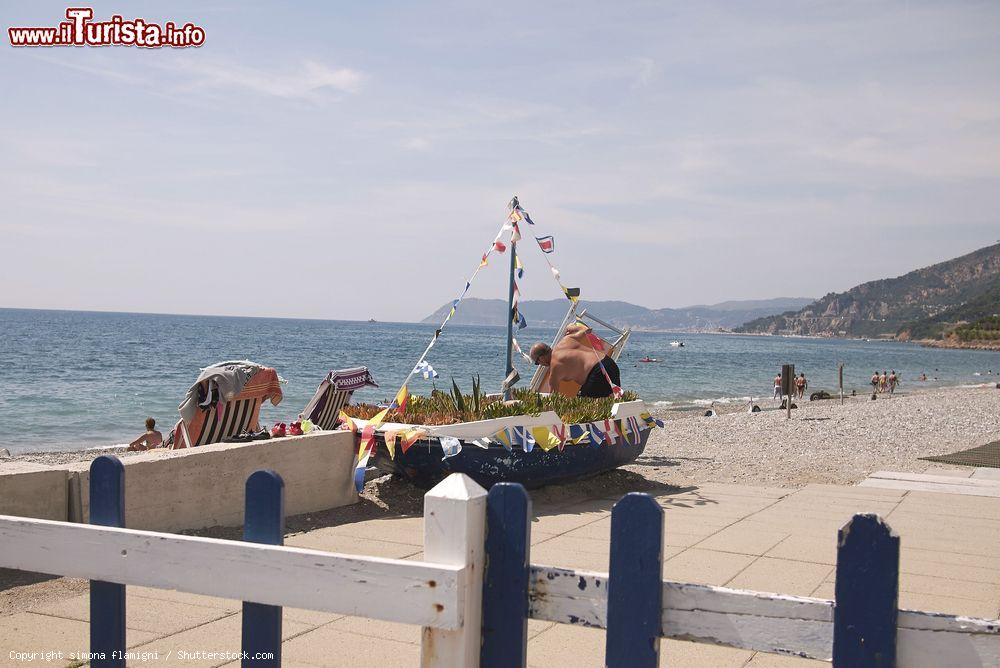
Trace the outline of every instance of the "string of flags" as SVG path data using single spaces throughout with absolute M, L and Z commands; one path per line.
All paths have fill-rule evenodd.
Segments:
M 563 293 L 571 302 L 576 303 L 580 295 L 579 288 L 568 287 L 562 283 L 560 271 L 552 263 L 549 257 L 555 251 L 555 238 L 551 235 L 534 237 L 553 276 Z M 531 225 L 535 225 L 526 211 L 521 206 L 516 195 L 511 201 L 509 205 L 511 212 L 508 219 L 515 229 L 518 221 L 523 220 Z

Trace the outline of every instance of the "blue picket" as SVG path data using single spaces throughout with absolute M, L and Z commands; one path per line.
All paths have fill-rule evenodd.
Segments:
M 896 644 L 898 607 L 899 539 L 879 516 L 872 514 L 856 514 L 848 524 L 839 530 L 835 591 L 833 665 L 839 668 L 893 668 L 896 663 Z
M 284 497 L 284 482 L 280 475 L 272 470 L 258 470 L 249 476 L 246 483 L 245 500 L 244 541 L 282 546 L 285 532 Z M 282 607 L 248 602 L 244 602 L 242 608 L 242 666 L 258 668 L 281 665 Z
M 650 496 L 638 493 L 630 493 L 617 502 L 612 510 L 610 558 L 608 588 L 606 655 L 605 660 L 607 668 L 655 668 L 658 664 L 662 609 L 662 591 L 663 511 Z
M 125 667 L 126 633 L 126 614 L 125 585 L 91 580 L 90 585 L 90 651 L 94 658 L 90 664 L 96 668 Z M 118 458 L 113 456 L 100 456 L 93 461 L 90 468 L 89 486 L 89 502 L 90 524 L 114 527 L 124 527 L 124 466 Z
M 483 581 L 481 668 L 513 668 L 526 666 L 529 571 L 530 522 L 531 508 L 530 498 L 522 485 L 515 483 L 499 483 L 492 487 L 487 496 L 485 554 L 486 562 Z

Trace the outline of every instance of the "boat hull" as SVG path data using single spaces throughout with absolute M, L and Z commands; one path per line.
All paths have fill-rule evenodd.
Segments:
M 642 429 L 635 441 L 610 445 L 568 445 L 561 451 L 556 448 L 545 451 L 538 446 L 528 453 L 518 446 L 509 451 L 499 445 L 482 448 L 463 440 L 461 453 L 444 459 L 440 443 L 436 438 L 418 441 L 404 453 L 397 444 L 395 457 L 390 456 L 382 437 L 378 435 L 373 460 L 378 470 L 406 478 L 421 487 L 430 488 L 451 473 L 464 473 L 487 489 L 497 482 L 516 482 L 531 488 L 578 479 L 611 470 L 634 461 L 644 451 L 651 429 Z

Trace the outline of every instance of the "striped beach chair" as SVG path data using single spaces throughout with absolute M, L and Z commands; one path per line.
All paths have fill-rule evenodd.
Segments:
M 223 441 L 246 431 L 259 431 L 259 417 L 261 406 L 266 399 L 276 406 L 282 400 L 282 393 L 277 372 L 272 368 L 250 363 L 239 363 L 241 372 L 249 376 L 236 393 L 226 400 L 219 385 L 210 378 L 201 380 L 213 370 L 233 363 L 223 363 L 207 368 L 188 395 L 193 401 L 194 408 L 184 411 L 182 403 L 182 416 L 186 411 L 190 416 L 189 420 L 182 417 L 175 426 L 173 448 L 195 447 Z
M 341 409 L 349 403 L 354 391 L 366 386 L 378 387 L 367 367 L 362 366 L 343 370 L 330 371 L 321 383 L 313 397 L 308 403 L 303 411 L 302 415 L 310 420 L 319 428 L 329 430 L 336 429 Z

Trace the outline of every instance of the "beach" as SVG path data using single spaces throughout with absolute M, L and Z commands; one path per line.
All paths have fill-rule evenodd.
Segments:
M 799 400 L 789 420 L 784 410 L 773 410 L 776 402 L 761 399 L 762 412 L 750 415 L 744 407 L 727 407 L 732 411 L 711 417 L 693 416 L 672 420 L 668 410 L 656 412 L 667 420 L 665 428 L 653 431 L 643 456 L 626 469 L 656 481 L 678 485 L 709 482 L 792 487 L 813 483 L 854 484 L 878 469 L 918 472 L 939 465 L 917 458 L 945 454 L 1000 440 L 1000 390 L 991 385 L 943 388 L 892 396 L 885 393 L 872 402 L 869 395 L 845 398 L 843 406 L 838 398 L 820 401 Z
M 594 481 L 569 483 L 566 487 L 589 484 L 628 491 L 644 479 L 651 484 L 685 485 L 712 482 L 791 487 L 813 483 L 854 484 L 878 469 L 919 472 L 936 465 L 918 458 L 949 453 L 1000 440 L 1000 391 L 992 383 L 976 386 L 939 388 L 889 395 L 846 397 L 843 406 L 838 398 L 820 401 L 798 400 L 790 420 L 772 399 L 757 400 L 763 411 L 749 414 L 745 405 L 734 403 L 716 406 L 715 417 L 704 417 L 705 408 L 682 411 L 651 407 L 652 413 L 665 421 L 665 428 L 653 430 L 643 455 L 633 464 L 622 468 L 630 475 L 605 474 Z M 23 453 L 2 461 L 22 461 L 53 466 L 88 461 L 104 453 L 127 457 L 134 454 L 119 448 Z M 379 503 L 393 504 L 391 496 L 410 497 L 403 482 L 370 486 L 366 493 Z

